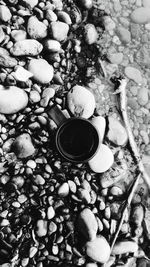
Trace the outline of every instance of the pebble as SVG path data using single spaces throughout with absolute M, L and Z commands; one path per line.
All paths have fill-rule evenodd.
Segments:
M 72 88 L 72 89 L 67 95 L 67 101 L 68 107 L 71 112 L 73 115 L 82 117 L 87 119 L 91 117 L 93 115 L 96 104 L 94 95 L 86 88 L 82 86 L 77 85 Z
M 78 217 L 77 225 L 78 227 L 78 231 L 82 233 L 86 238 L 86 239 L 90 241 L 95 239 L 96 237 L 97 232 L 98 228 L 98 226 L 96 218 L 92 211 L 88 208 L 85 208 L 85 209 L 81 211 Z
M 37 228 L 36 232 L 39 238 L 40 237 L 46 236 L 47 232 L 47 222 L 48 221 L 44 220 L 41 219 L 37 221 Z
M 32 140 L 29 134 L 28 133 L 24 133 L 22 134 L 17 137 L 16 138 L 12 145 L 12 147 L 18 158 L 26 158 L 33 155 L 35 153 L 35 149 L 33 145 Z
M 85 25 L 84 30 L 84 34 L 85 42 L 89 45 L 93 44 L 97 41 L 98 37 L 98 34 L 96 29 L 94 25 L 93 24 L 89 24 L 89 23 Z
M 109 127 L 107 135 L 108 139 L 115 144 L 119 146 L 123 146 L 126 145 L 126 144 L 128 140 L 128 136 L 125 128 L 122 123 L 118 119 L 113 117 L 114 116 L 109 116 L 108 119 L 109 124 L 108 127 Z
M 35 169 L 36 167 L 36 162 L 33 160 L 28 160 L 26 164 L 26 165 L 32 169 Z
M 102 173 L 106 171 L 113 165 L 114 161 L 114 157 L 112 152 L 110 148 L 107 146 L 103 144 L 101 144 L 93 158 L 88 162 L 91 169 L 93 171 L 97 173 Z
M 146 87 L 142 87 L 138 90 L 137 99 L 138 103 L 142 106 L 144 106 L 148 103 L 149 99 L 148 89 Z
M 27 201 L 27 197 L 23 194 L 22 194 L 20 195 L 19 195 L 17 199 L 20 204 L 22 204 L 26 202 Z
M 38 252 L 38 248 L 34 246 L 30 248 L 29 253 L 29 258 L 33 258 L 36 254 Z
M 10 53 L 14 56 L 36 56 L 40 54 L 43 48 L 43 45 L 39 42 L 37 40 L 31 39 L 25 39 L 27 40 L 23 40 L 15 42 L 13 46 L 10 50 Z
M 38 0 L 22 0 L 21 2 L 25 3 L 26 5 L 27 6 L 31 8 L 32 9 L 38 4 Z
M 33 75 L 31 72 L 27 71 L 24 67 L 20 66 L 18 66 L 16 70 L 14 71 L 16 72 L 12 72 L 13 77 L 18 81 L 25 82 L 27 82 L 29 78 L 31 78 Z
M 110 194 L 114 196 L 121 196 L 123 194 L 123 190 L 119 187 L 117 186 L 113 186 L 110 190 Z
M 8 51 L 4 48 L 0 47 L 0 66 L 3 67 L 13 68 L 14 67 L 17 65 L 17 60 L 15 58 L 11 57 Z
M 12 38 L 14 42 L 21 41 L 26 39 L 27 35 L 26 31 L 22 30 L 12 30 L 11 33 L 11 38 Z
M 76 185 L 72 180 L 68 180 L 69 190 L 73 193 L 75 194 L 77 190 L 77 186 Z
M 84 203 L 89 204 L 91 201 L 91 197 L 89 192 L 85 189 L 79 188 L 77 193 L 80 200 L 81 199 Z
M 55 215 L 55 211 L 53 207 L 51 205 L 49 208 L 48 206 L 47 212 L 47 216 L 48 220 L 51 220 Z
M 70 16 L 67 12 L 63 11 L 58 11 L 57 16 L 58 16 L 58 20 L 59 20 L 69 25 L 73 24 L 72 23 Z
M 149 0 L 143 0 L 143 6 L 146 7 L 150 7 L 150 3 Z
M 68 33 L 69 29 L 69 28 L 68 24 L 67 24 L 63 22 L 55 21 L 57 22 L 53 21 L 55 22 L 51 22 L 50 27 L 50 34 L 54 40 L 56 40 L 60 42 L 64 42 L 67 38 Z
M 129 66 L 128 65 L 125 69 L 125 75 L 130 79 L 134 81 L 138 84 L 142 83 L 142 76 L 140 70 L 137 69 L 133 67 Z
M 5 36 L 5 34 L 2 27 L 0 25 L 0 43 L 4 40 Z
M 7 22 L 11 19 L 12 15 L 8 7 L 4 5 L 0 5 L 0 20 L 4 21 L 2 22 Z
M 48 104 L 51 98 L 52 99 L 54 97 L 55 93 L 55 89 L 52 87 L 47 87 L 47 88 L 43 90 L 42 97 L 41 102 L 40 100 L 40 104 L 42 107 L 46 107 Z
M 108 54 L 108 58 L 112 64 L 121 64 L 121 63 L 123 60 L 123 55 L 124 57 L 123 53 L 119 52 L 121 53 L 116 53 Z
M 31 94 L 29 96 L 30 102 L 34 104 L 40 102 L 41 98 L 39 93 L 37 91 L 33 90 L 29 93 Z
M 49 22 L 53 22 L 57 21 L 57 16 L 54 12 L 53 10 L 49 9 L 47 9 L 46 12 L 45 16 L 46 18 Z
M 27 28 L 27 32 L 29 35 L 31 39 L 42 39 L 46 37 L 47 35 L 47 27 L 43 22 L 39 21 L 37 17 L 36 16 L 32 16 L 28 19 Z
M 7 87 L 7 89 L 1 85 L 0 86 L 0 113 L 5 114 L 13 114 L 23 109 L 27 106 L 28 102 L 28 97 L 25 91 L 21 89 L 20 88 L 15 86 L 11 86 Z
M 116 31 L 121 42 L 125 44 L 127 44 L 131 42 L 131 34 L 129 30 L 121 26 L 120 25 L 117 29 L 117 31 Z
M 60 197 L 64 197 L 68 196 L 69 192 L 69 186 L 67 182 L 63 183 L 58 189 L 58 194 Z
M 87 256 L 93 260 L 94 261 L 103 264 L 107 262 L 110 256 L 110 247 L 106 239 L 102 235 L 98 235 L 93 241 L 90 241 L 85 244 L 85 248 Z
M 114 30 L 116 28 L 116 24 L 112 18 L 108 16 L 105 16 L 104 18 L 104 22 L 105 30 L 109 32 Z
M 105 132 L 106 126 L 106 121 L 104 117 L 100 116 L 97 116 L 93 117 L 91 121 L 94 126 L 96 127 L 99 134 L 100 143 L 101 142 L 103 142 Z
M 56 40 L 48 39 L 47 39 L 44 44 L 45 49 L 50 52 L 55 53 L 60 52 L 61 46 L 60 42 Z
M 150 22 L 150 8 L 148 7 L 140 7 L 136 9 L 131 13 L 131 21 L 135 22 L 133 23 L 141 24 L 145 24 L 149 22 Z
M 36 184 L 37 185 L 44 185 L 45 183 L 45 179 L 39 174 L 37 174 L 34 179 L 34 181 Z
M 52 80 L 54 73 L 53 67 L 45 60 L 40 58 L 38 59 L 31 59 L 28 65 L 28 70 L 33 74 L 33 78 L 38 82 L 43 84 L 47 84 L 48 83 Z
M 113 248 L 112 251 L 112 255 L 118 255 L 128 253 L 133 253 L 137 251 L 138 249 L 138 247 L 137 243 L 133 241 L 130 241 L 126 240 L 128 241 L 124 241 L 116 242 L 116 243 Z

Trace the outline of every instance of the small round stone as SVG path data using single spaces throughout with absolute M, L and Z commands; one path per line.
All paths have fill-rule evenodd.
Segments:
M 29 168 L 34 169 L 36 168 L 36 162 L 33 160 L 28 160 L 26 164 Z

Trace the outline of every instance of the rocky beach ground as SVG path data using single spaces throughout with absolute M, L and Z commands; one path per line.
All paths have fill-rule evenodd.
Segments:
M 114 94 L 115 86 L 112 77 L 124 76 L 127 81 L 126 93 L 127 97 L 127 109 L 130 125 L 144 165 L 150 176 L 150 78 L 150 0 L 98 0 L 94 2 L 90 0 L 75 1 L 67 0 L 40 0 L 0 0 L 0 151 L 0 267 L 46 267 L 51 266 L 74 267 L 78 266 L 91 267 L 150 266 L 150 200 L 147 186 L 141 177 L 130 205 L 125 201 L 130 199 L 131 184 L 138 174 L 138 168 L 129 145 L 127 131 L 121 116 L 121 110 L 118 94 Z M 48 115 L 47 108 L 57 104 L 67 118 L 74 116 L 80 116 L 89 120 L 96 126 L 102 143 L 96 155 L 87 163 L 75 164 L 67 161 L 60 156 L 55 146 L 56 124 Z M 113 240 L 118 228 L 119 220 L 124 216 L 123 222 L 116 241 L 112 249 Z M 122 214 L 124 202 L 127 208 L 126 214 Z

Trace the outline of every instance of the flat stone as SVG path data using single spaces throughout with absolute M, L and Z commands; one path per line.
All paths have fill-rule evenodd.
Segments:
M 28 65 L 28 70 L 33 74 L 33 78 L 38 82 L 43 84 L 47 84 L 48 83 L 52 80 L 54 72 L 53 67 L 45 60 L 40 58 L 38 59 L 31 59 Z
M 138 84 L 142 83 L 142 75 L 140 71 L 140 70 L 137 69 L 133 67 L 129 66 L 127 66 L 124 71 L 125 71 L 125 75 L 130 79 L 134 81 Z
M 65 41 L 67 37 L 69 29 L 69 28 L 68 24 L 67 24 L 63 22 L 55 21 L 57 22 L 51 22 L 50 27 L 50 34 L 52 35 L 53 39 L 58 41 L 61 42 Z
M 4 5 L 0 5 L 0 20 L 4 21 L 2 22 L 7 22 L 11 19 L 12 15 L 8 7 Z
M 25 40 L 17 41 L 10 50 L 10 53 L 14 56 L 36 56 L 40 54 L 43 48 L 43 45 L 39 42 L 37 40 L 31 39 L 27 39 Z
M 150 7 L 140 7 L 136 9 L 131 13 L 131 19 L 134 23 L 141 24 L 145 24 L 149 22 L 150 22 Z
M 31 16 L 28 21 L 27 26 L 27 31 L 30 37 L 34 39 L 42 39 L 46 37 L 47 35 L 47 26 L 42 22 L 38 20 L 36 16 Z
M 12 86 L 6 87 L 6 88 L 1 85 L 0 86 L 0 113 L 5 114 L 12 114 L 17 112 L 23 109 L 27 106 L 28 102 L 28 97 L 25 91 L 24 90 L 19 88 L 20 87 Z
M 145 87 L 141 87 L 138 92 L 137 97 L 138 103 L 142 106 L 144 106 L 148 103 L 149 99 L 148 89 Z

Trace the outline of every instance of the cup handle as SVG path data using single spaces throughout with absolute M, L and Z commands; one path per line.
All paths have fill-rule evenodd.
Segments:
M 49 108 L 48 107 L 47 113 L 50 118 L 58 125 L 56 126 L 60 126 L 63 122 L 67 120 L 66 116 L 64 115 L 60 108 L 56 105 L 54 106 L 53 106 Z

